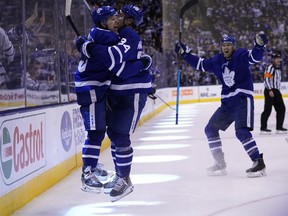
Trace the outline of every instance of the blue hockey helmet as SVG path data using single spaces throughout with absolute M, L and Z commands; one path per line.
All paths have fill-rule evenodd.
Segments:
M 117 12 L 113 7 L 109 6 L 104 6 L 100 7 L 92 11 L 92 19 L 95 24 L 99 24 L 97 23 L 104 21 L 102 22 L 106 22 L 107 19 L 112 16 L 117 15 Z
M 141 9 L 137 6 L 130 4 L 126 5 L 124 5 L 121 9 L 121 11 L 130 17 L 131 17 L 134 19 L 134 23 L 137 27 L 138 26 L 142 23 L 143 23 L 143 13 Z
M 226 43 L 232 43 L 233 46 L 236 46 L 236 41 L 234 37 L 232 36 L 226 35 L 228 36 L 223 37 L 221 40 L 221 44 Z

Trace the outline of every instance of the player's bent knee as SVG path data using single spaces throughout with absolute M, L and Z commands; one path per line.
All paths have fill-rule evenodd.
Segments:
M 105 136 L 105 131 L 97 131 L 89 130 L 87 134 L 87 138 L 93 142 L 93 141 L 97 143 L 102 142 Z
M 252 135 L 248 128 L 238 128 L 235 133 L 237 138 L 242 142 L 242 141 L 250 139 L 252 136 Z
M 114 144 L 116 148 L 121 147 L 130 147 L 131 143 L 130 136 L 129 134 L 124 134 L 118 133 L 110 129 L 108 129 L 107 132 L 107 134 L 109 138 Z
M 207 138 L 211 138 L 218 137 L 219 135 L 219 130 L 211 125 L 209 124 L 207 125 L 206 126 L 204 130 L 205 134 L 206 134 Z

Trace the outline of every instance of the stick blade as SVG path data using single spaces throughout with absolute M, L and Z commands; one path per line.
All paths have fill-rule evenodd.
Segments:
M 71 15 L 71 10 L 72 0 L 66 0 L 65 9 L 65 15 L 66 17 Z

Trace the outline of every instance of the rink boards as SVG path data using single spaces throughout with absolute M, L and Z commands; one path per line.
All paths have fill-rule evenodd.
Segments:
M 64 105 L 32 110 L 34 111 L 13 113 L 1 116 L 0 145 L 1 176 L 0 179 L 0 209 L 1 215 L 8 215 L 17 209 L 21 207 L 66 176 L 73 170 L 81 165 L 81 148 L 85 138 L 85 133 L 78 104 L 68 104 Z M 212 101 L 216 101 L 220 99 L 221 86 L 200 86 L 196 87 L 180 87 L 179 96 L 180 103 L 190 103 Z M 146 106 L 143 112 L 140 124 L 146 121 L 164 109 L 169 105 L 175 105 L 177 90 L 176 88 L 167 88 L 157 90 L 156 95 L 159 99 L 153 100 L 148 98 Z M 255 98 L 263 98 L 263 84 L 259 83 L 254 85 Z M 283 96 L 288 96 L 288 83 L 282 83 L 282 92 Z M 109 140 L 106 138 L 101 149 L 103 150 L 109 146 Z

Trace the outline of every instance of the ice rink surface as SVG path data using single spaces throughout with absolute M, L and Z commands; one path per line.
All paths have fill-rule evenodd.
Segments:
M 272 135 L 260 135 L 260 116 L 263 109 L 263 100 L 255 100 L 255 127 L 253 134 L 260 150 L 264 155 L 267 176 L 259 178 L 247 178 L 245 172 L 252 164 L 241 144 L 236 138 L 234 132 L 234 123 L 226 132 L 221 132 L 221 136 L 227 165 L 227 176 L 210 177 L 206 173 L 206 168 L 214 163 L 208 147 L 204 132 L 204 128 L 210 117 L 220 104 L 220 102 L 179 105 L 179 123 L 175 126 L 175 110 L 168 108 L 138 128 L 132 136 L 134 155 L 131 179 L 134 185 L 134 191 L 119 201 L 112 203 L 109 196 L 103 193 L 99 194 L 91 194 L 80 190 L 80 178 L 81 172 L 80 168 L 73 172 L 67 177 L 19 210 L 15 212 L 13 216 L 141 216 L 252 216 L 288 216 L 288 143 L 286 139 L 288 135 L 275 134 L 275 114 L 274 109 L 268 121 L 269 128 L 273 130 Z M 100 163 L 104 164 L 104 168 L 113 172 L 113 163 L 108 149 L 101 153 Z M 286 117 L 284 127 L 288 126 Z M 285 99 L 286 106 L 288 109 L 288 101 Z

